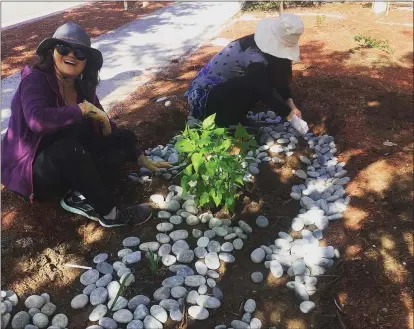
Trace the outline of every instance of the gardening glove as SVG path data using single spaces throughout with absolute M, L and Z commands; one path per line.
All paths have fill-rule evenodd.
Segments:
M 305 121 L 300 118 L 295 114 L 288 120 L 290 122 L 291 126 L 301 134 L 306 134 L 308 131 L 309 130 L 308 125 Z
M 140 167 L 144 167 L 148 169 L 152 172 L 157 172 L 161 169 L 159 168 L 169 168 L 173 166 L 170 163 L 166 162 L 161 162 L 155 161 L 148 159 L 145 155 L 141 154 L 138 159 L 138 163 Z
M 106 136 L 111 134 L 112 130 L 109 119 L 106 113 L 89 102 L 85 100 L 83 103 L 79 104 L 80 107 L 84 116 L 93 120 L 97 121 L 101 124 L 102 130 L 103 135 Z

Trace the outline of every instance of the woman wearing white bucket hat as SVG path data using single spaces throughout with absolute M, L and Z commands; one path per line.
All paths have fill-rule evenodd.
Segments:
M 298 43 L 300 36 L 304 31 L 304 26 L 302 20 L 294 14 L 283 14 L 277 19 L 264 19 L 259 22 L 255 33 L 241 38 L 232 42 L 212 58 L 208 64 L 201 70 L 191 84 L 188 93 L 188 99 L 192 116 L 201 119 L 216 112 L 216 124 L 226 126 L 244 121 L 247 113 L 260 100 L 266 105 L 288 120 L 295 129 L 303 135 L 308 131 L 308 125 L 301 117 L 301 113 L 294 104 L 290 92 L 289 86 L 292 76 L 292 61 L 300 61 L 300 52 Z

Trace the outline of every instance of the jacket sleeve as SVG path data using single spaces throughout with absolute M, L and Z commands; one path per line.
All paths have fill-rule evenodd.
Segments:
M 104 109 L 99 100 L 99 99 L 95 93 L 94 101 L 94 105 L 103 111 L 104 111 Z M 115 121 L 111 119 L 109 119 L 112 130 L 113 131 L 117 129 L 117 125 Z
M 23 79 L 20 85 L 21 99 L 24 117 L 30 129 L 34 132 L 42 135 L 49 134 L 69 125 L 82 122 L 83 118 L 82 112 L 78 105 L 72 105 L 60 107 L 56 107 L 50 106 L 52 94 L 45 90 L 45 83 L 41 83 L 38 76 L 34 74 L 30 74 Z
M 251 64 L 247 68 L 247 74 L 253 86 L 256 90 L 261 100 L 268 106 L 276 111 L 280 115 L 284 117 L 288 116 L 291 110 L 283 98 L 276 89 L 272 88 L 269 82 L 267 72 L 267 68 L 265 64 L 256 62 Z

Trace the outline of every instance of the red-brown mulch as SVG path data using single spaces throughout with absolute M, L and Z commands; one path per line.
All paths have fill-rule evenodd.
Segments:
M 2 69 L 1 74 L 3 78 L 18 72 L 22 67 L 30 62 L 34 55 L 37 45 L 44 39 L 52 36 L 56 29 L 63 24 L 69 21 L 76 22 L 85 28 L 91 38 L 95 38 L 130 22 L 153 12 L 170 4 L 172 2 L 149 2 L 148 6 L 143 9 L 139 2 L 129 2 L 128 10 L 124 10 L 124 1 L 99 1 L 84 5 L 80 7 L 69 9 L 61 13 L 32 22 L 2 31 L 1 46 L 1 53 Z
M 336 4 L 322 6 L 323 11 L 352 12 L 352 20 L 330 22 L 328 17 L 320 27 L 314 17 L 304 17 L 306 32 L 301 40 L 302 63 L 294 65 L 293 93 L 295 101 L 315 132 L 333 135 L 338 146 L 340 161 L 345 161 L 351 180 L 345 191 L 353 198 L 343 219 L 332 223 L 324 234 L 325 244 L 338 247 L 342 257 L 327 274 L 319 279 L 317 292 L 312 298 L 318 306 L 310 315 L 302 315 L 292 294 L 284 288 L 287 278 L 274 279 L 262 265 L 252 263 L 249 256 L 252 249 L 272 242 L 280 230 L 290 231 L 289 224 L 299 209 L 297 202 L 289 199 L 291 186 L 300 182 L 290 173 L 299 166 L 297 151 L 284 166 L 261 167 L 255 190 L 243 194 L 235 217 L 253 223 L 258 213 L 268 216 L 271 224 L 267 230 L 255 229 L 242 251 L 235 252 L 236 263 L 221 267 L 224 276 L 218 284 L 224 293 L 223 306 L 216 311 L 212 310 L 207 321 L 189 321 L 188 329 L 209 329 L 242 316 L 240 305 L 247 298 L 253 297 L 258 305 L 255 315 L 262 320 L 264 329 L 271 326 L 289 329 L 413 329 L 413 190 L 412 172 L 413 164 L 413 122 L 412 31 L 405 27 L 390 28 L 375 23 L 378 19 L 360 4 Z M 70 299 L 82 289 L 78 281 L 79 271 L 64 269 L 63 263 L 91 264 L 92 256 L 103 251 L 109 252 L 111 261 L 115 259 L 123 237 L 136 234 L 144 241 L 154 239 L 156 220 L 138 230 L 127 228 L 108 230 L 66 213 L 56 203 L 28 205 L 8 191 L 2 193 L 2 266 L 9 270 L 3 271 L 2 288 L 14 289 L 19 295 L 48 291 L 59 308 L 68 312 L 71 322 L 70 328 L 86 327 L 88 310 L 75 312 L 69 309 Z M 125 101 L 115 107 L 113 114 L 118 123 L 135 131 L 146 148 L 165 143 L 183 128 L 187 105 L 183 95 L 191 80 L 202 66 L 221 48 L 207 45 L 186 60 L 177 59 L 165 70 L 155 75 L 153 81 L 141 87 Z M 155 180 L 152 185 L 144 187 L 123 181 L 114 191 L 118 200 L 129 203 L 146 201 L 152 192 L 166 192 L 167 182 Z M 125 297 L 142 293 L 150 295 L 165 275 L 150 277 L 144 261 L 132 270 L 138 279 Z M 395 53 L 387 54 L 376 49 L 360 49 L 352 39 L 355 33 L 374 35 L 388 40 Z M 256 22 L 235 23 L 220 33 L 220 37 L 236 38 L 254 31 Z M 256 285 L 250 282 L 250 274 L 258 270 L 266 274 L 264 284 Z M 159 97 L 169 95 L 173 105 L 168 107 L 154 101 Z M 382 144 L 387 140 L 398 144 L 391 147 Z M 166 328 L 178 328 L 177 324 L 168 322 Z M 137 171 L 131 165 L 125 172 Z M 413 18 L 407 13 L 407 20 Z

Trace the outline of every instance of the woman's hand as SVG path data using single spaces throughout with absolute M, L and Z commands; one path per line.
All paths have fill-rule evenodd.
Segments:
M 155 161 L 148 159 L 145 155 L 141 154 L 138 159 L 138 163 L 140 167 L 144 167 L 148 169 L 153 172 L 157 172 L 161 169 L 159 168 L 169 168 L 173 166 L 170 163 L 166 162 L 161 162 Z
M 294 103 L 292 98 L 288 98 L 290 99 L 286 100 L 286 104 L 288 105 L 291 110 L 291 111 L 287 118 L 289 121 L 295 115 L 302 119 L 302 114 L 300 110 L 296 107 L 295 103 Z
M 296 115 L 300 118 L 302 119 L 302 115 L 301 111 L 297 108 L 296 107 L 291 110 L 291 115 Z
M 83 101 L 85 102 L 79 104 L 79 106 L 84 116 L 93 120 L 100 122 L 102 128 L 102 132 L 104 136 L 110 135 L 112 131 L 112 130 L 109 119 L 106 113 L 89 102 L 87 101 Z

